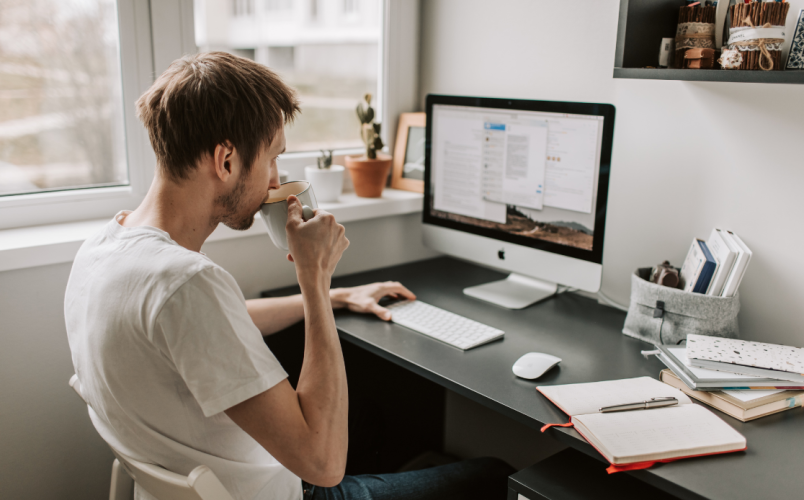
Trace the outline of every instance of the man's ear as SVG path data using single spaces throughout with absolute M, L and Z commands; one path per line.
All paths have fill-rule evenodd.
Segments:
M 232 164 L 236 155 L 234 146 L 228 141 L 222 143 L 217 145 L 214 151 L 213 160 L 215 173 L 220 180 L 226 183 L 233 172 L 233 166 Z

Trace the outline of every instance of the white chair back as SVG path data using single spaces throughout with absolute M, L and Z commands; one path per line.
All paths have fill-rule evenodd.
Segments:
M 234 500 L 210 468 L 204 465 L 198 466 L 187 476 L 174 473 L 154 464 L 144 463 L 127 456 L 110 446 L 113 453 L 116 457 L 112 470 L 112 481 L 110 491 L 110 500 L 130 500 L 133 495 L 132 480 L 141 488 L 158 500 Z M 69 384 L 84 402 L 88 404 L 81 390 L 81 384 L 76 374 L 71 377 Z

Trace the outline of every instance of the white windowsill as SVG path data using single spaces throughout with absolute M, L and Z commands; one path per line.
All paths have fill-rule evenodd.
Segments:
M 0 231 L 0 272 L 5 271 L 62 263 L 71 262 L 83 242 L 107 223 L 109 219 L 103 219 L 69 223 L 4 230 Z M 344 193 L 338 203 L 321 203 L 319 207 L 331 213 L 342 223 L 420 212 L 422 208 L 422 194 L 386 188 L 381 198 L 359 198 L 352 192 Z M 261 221 L 257 221 L 248 231 L 235 231 L 220 224 L 207 241 L 217 241 L 266 234 L 265 227 Z

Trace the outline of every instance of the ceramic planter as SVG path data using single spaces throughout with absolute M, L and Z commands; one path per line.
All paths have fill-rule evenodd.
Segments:
M 349 169 L 356 194 L 360 197 L 373 198 L 377 198 L 381 197 L 392 165 L 392 160 L 391 156 L 377 153 L 377 159 L 368 159 L 365 155 L 355 156 L 346 156 L 346 167 Z
M 343 187 L 343 183 L 344 167 L 340 165 L 332 165 L 327 169 L 320 169 L 315 165 L 305 167 L 305 177 L 313 186 L 318 202 L 337 202 L 342 191 Z

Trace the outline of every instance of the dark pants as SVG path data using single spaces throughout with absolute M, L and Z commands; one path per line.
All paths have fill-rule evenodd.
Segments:
M 507 478 L 515 470 L 501 460 L 494 458 L 478 458 L 446 465 L 408 472 L 373 475 L 346 476 L 338 486 L 327 488 L 312 486 L 303 481 L 304 500 L 484 500 L 507 499 Z

